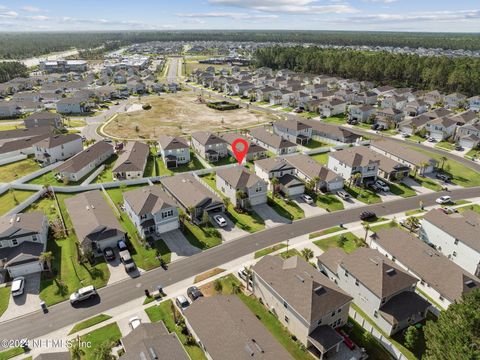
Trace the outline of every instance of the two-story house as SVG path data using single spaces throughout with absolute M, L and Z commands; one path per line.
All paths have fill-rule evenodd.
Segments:
M 442 104 L 444 101 L 444 95 L 442 94 L 437 90 L 433 90 L 424 94 L 423 99 L 425 102 L 431 106 L 437 104 Z
M 88 111 L 88 108 L 85 103 L 83 99 L 81 99 L 73 97 L 68 97 L 70 98 L 63 98 L 59 100 L 56 104 L 56 109 L 58 113 L 63 114 L 78 114 L 83 113 Z
M 41 112 L 36 112 L 28 116 L 24 120 L 24 124 L 26 128 L 32 128 L 45 126 L 50 127 L 57 129 L 63 129 L 63 124 L 62 119 L 60 114 L 47 111 L 39 111 Z
M 52 135 L 41 140 L 33 145 L 36 162 L 37 161 L 43 166 L 55 163 L 55 162 L 67 159 L 75 155 L 83 150 L 83 144 L 81 136 L 77 134 L 68 134 L 64 135 Z
M 355 174 L 360 174 L 356 179 L 356 183 L 358 184 L 376 180 L 379 171 L 380 161 L 376 155 L 372 151 L 365 147 L 359 146 L 329 153 L 327 167 L 346 180 L 350 182 Z
M 250 134 L 249 134 L 252 142 L 278 155 L 288 154 L 293 153 L 297 151 L 297 145 L 293 142 L 286 139 L 281 136 L 272 133 L 268 131 L 262 127 L 251 129 Z
M 178 210 L 173 200 L 159 186 L 151 185 L 152 186 L 143 187 L 129 191 L 124 192 L 123 195 L 126 212 L 135 226 L 139 235 L 144 238 L 150 236 L 157 235 L 178 229 L 179 225 L 178 214 Z
M 310 140 L 312 136 L 312 127 L 298 120 L 294 119 L 288 119 L 290 120 L 278 121 L 273 124 L 273 132 L 278 135 L 285 139 L 289 140 L 290 142 L 295 143 L 302 145 L 307 144 Z
M 349 107 L 349 119 L 351 120 L 355 120 L 359 122 L 370 123 L 372 122 L 372 115 L 376 115 L 376 110 L 373 106 L 364 104 L 366 105 L 353 105 Z
M 269 189 L 273 191 L 273 185 L 271 179 L 276 178 L 279 183 L 274 190 L 278 190 L 284 194 L 290 196 L 297 196 L 303 194 L 305 190 L 305 185 L 296 175 L 297 169 L 286 161 L 284 157 L 274 157 L 255 161 L 255 173 L 262 179 L 269 184 Z
M 168 136 L 164 135 L 159 137 L 158 141 L 160 146 L 159 154 L 160 154 L 164 163 L 167 168 L 175 168 L 181 165 L 190 163 L 190 151 L 188 142 L 184 138 L 178 137 Z
M 431 120 L 426 123 L 425 127 L 427 131 L 428 136 L 431 137 L 437 141 L 442 141 L 447 139 L 455 135 L 455 133 L 457 126 L 457 121 L 451 117 L 445 116 L 446 117 L 441 117 Z
M 480 214 L 470 210 L 468 210 L 460 214 L 456 213 L 448 215 L 439 210 L 435 209 L 428 212 L 423 218 L 420 235 L 423 240 L 434 245 L 436 249 L 446 256 L 452 261 L 470 273 L 476 276 L 480 276 Z
M 468 97 L 460 93 L 456 92 L 457 93 L 452 93 L 444 97 L 444 102 L 446 107 L 452 109 L 459 108 L 463 103 L 466 105 L 467 98 Z
M 216 135 L 206 131 L 200 131 L 192 133 L 191 145 L 194 151 L 207 161 L 212 162 L 216 162 L 220 159 L 228 156 L 228 143 L 220 137 Z
M 459 145 L 463 147 L 472 149 L 477 147 L 480 143 L 480 122 L 472 124 L 466 124 L 461 126 L 457 128 L 456 139 Z
M 350 129 L 336 125 L 323 122 L 311 119 L 306 119 L 302 121 L 312 127 L 312 138 L 323 142 L 332 143 L 340 143 L 344 144 L 346 143 L 351 144 L 356 142 L 361 139 L 361 136 L 351 131 Z
M 338 248 L 333 248 L 317 257 L 319 269 L 324 273 L 344 291 L 354 298 L 354 303 L 386 334 L 391 335 L 424 319 L 431 304 L 415 292 L 418 279 L 410 274 L 395 263 L 377 251 L 369 248 L 360 248 L 349 254 Z
M 281 324 L 305 346 L 322 358 L 328 353 L 333 355 L 338 351 L 343 339 L 334 329 L 347 324 L 349 308 L 352 298 L 326 277 L 299 256 L 294 256 L 284 260 L 282 257 L 266 255 L 252 267 L 253 294 L 274 314 Z
M 47 244 L 48 220 L 46 216 L 40 211 L 36 211 L 26 213 L 7 215 L 0 218 L 0 271 L 4 276 L 6 272 L 13 278 L 43 271 L 44 265 L 40 259 L 42 252 L 45 252 Z
M 124 148 L 119 152 L 118 157 L 112 169 L 112 173 L 114 180 L 127 180 L 141 178 L 143 176 L 150 152 L 150 148 L 147 144 L 139 142 L 128 142 Z
M 267 190 L 268 184 L 258 176 L 249 172 L 247 169 L 241 166 L 227 168 L 221 169 L 216 172 L 216 187 L 227 197 L 228 197 L 234 206 L 240 208 L 248 208 L 252 206 L 263 204 L 267 202 Z
M 473 96 L 467 99 L 468 104 L 468 108 L 473 111 L 478 112 L 480 111 L 480 95 L 475 95 L 477 96 Z
M 247 161 L 252 161 L 264 158 L 267 156 L 267 150 L 257 144 L 253 143 L 245 137 L 237 133 L 233 132 L 229 132 L 227 133 L 223 133 L 218 135 L 228 143 L 228 152 L 230 156 L 234 156 L 232 149 L 232 144 L 236 139 L 240 138 L 248 142 L 248 149 L 244 159 Z

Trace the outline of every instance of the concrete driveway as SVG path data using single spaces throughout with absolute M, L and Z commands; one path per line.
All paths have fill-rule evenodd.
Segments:
M 201 249 L 198 248 L 191 245 L 180 230 L 174 230 L 163 234 L 159 236 L 167 245 L 171 252 L 171 261 L 177 260 L 177 259 L 190 256 L 201 252 Z
M 382 200 L 382 202 L 386 202 L 400 199 L 403 197 L 396 195 L 389 191 L 388 192 L 382 191 L 381 192 L 377 192 L 377 194 Z
M 21 296 L 13 297 L 10 294 L 10 299 L 8 307 L 1 317 L 0 321 L 3 321 L 11 319 L 33 312 L 40 309 L 40 303 L 41 301 L 39 297 L 40 281 L 40 273 L 32 274 L 25 277 L 25 285 L 24 292 Z
M 265 221 L 265 226 L 268 228 L 281 225 L 283 224 L 287 224 L 291 223 L 291 221 L 281 216 L 274 210 L 269 206 L 266 204 L 260 204 L 262 205 L 257 205 L 253 207 L 255 212 Z
M 121 264 L 119 253 L 117 248 L 114 248 L 114 250 L 116 258 L 112 261 L 106 261 L 108 268 L 110 272 L 110 277 L 108 282 L 107 285 L 129 278 L 130 278 L 130 275 L 126 272 L 122 263 Z
M 364 205 L 366 205 L 365 204 L 358 200 L 351 197 L 347 200 L 345 200 L 337 196 L 343 204 L 345 209 L 348 209 L 358 207 Z
M 409 177 L 405 177 L 407 178 L 402 179 L 402 183 L 412 188 L 418 194 L 426 194 L 434 192 L 433 190 L 427 188 L 422 186 L 417 182 L 411 178 Z
M 310 217 L 327 213 L 327 212 L 324 208 L 319 207 L 315 204 L 307 204 L 304 200 L 299 197 L 294 199 L 293 198 L 294 203 L 298 205 L 304 212 L 305 213 L 305 217 Z
M 226 214 L 220 213 L 222 214 L 215 214 L 211 215 L 210 219 L 212 224 L 214 225 L 221 235 L 223 241 L 228 241 L 250 234 L 246 231 L 236 227 L 235 225 Z M 214 215 L 219 215 L 223 216 L 226 220 L 227 224 L 225 227 L 221 227 L 217 224 L 213 218 Z

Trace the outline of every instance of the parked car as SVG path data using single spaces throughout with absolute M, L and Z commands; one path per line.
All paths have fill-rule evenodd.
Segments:
M 109 247 L 106 247 L 103 251 L 104 256 L 107 261 L 111 261 L 116 259 L 115 254 L 113 248 Z
M 23 294 L 24 293 L 25 279 L 23 276 L 21 276 L 13 279 L 11 286 L 11 292 L 13 297 L 19 296 Z
M 194 301 L 200 297 L 202 297 L 204 296 L 202 292 L 195 286 L 192 286 L 187 289 L 187 296 L 193 301 Z
M 435 138 L 431 137 L 430 137 L 428 138 L 428 142 L 433 142 L 431 143 L 436 142 Z
M 302 113 L 304 110 L 302 108 L 298 107 L 294 109 L 293 112 L 298 113 Z
M 356 347 L 355 343 L 351 340 L 347 334 L 342 330 L 337 330 L 338 332 L 343 338 L 345 344 L 350 350 L 354 350 Z
M 124 240 L 120 240 L 117 242 L 117 246 L 120 251 L 123 251 L 128 249 L 125 241 Z
M 371 183 L 367 186 L 371 188 L 369 189 L 371 189 L 375 192 L 377 192 L 381 191 L 381 188 L 374 182 Z
M 445 196 L 447 195 L 443 196 L 442 196 L 436 199 L 436 203 L 439 204 L 447 204 L 452 202 L 452 200 L 450 196 Z
M 186 309 L 190 304 L 185 296 L 181 295 L 179 297 L 178 295 L 175 301 L 177 305 L 182 311 Z
M 221 215 L 214 215 L 213 218 L 216 223 L 221 227 L 223 227 L 227 226 L 227 222 L 225 218 Z
M 124 251 L 120 251 L 119 256 L 120 254 L 120 259 L 124 266 L 126 272 L 130 272 L 136 270 L 136 266 L 135 263 L 132 258 L 129 251 L 127 250 L 122 250 Z
M 249 277 L 245 267 L 241 267 L 243 268 L 239 269 L 238 273 L 239 279 L 240 277 L 243 281 L 247 282 L 247 278 L 248 279 L 248 283 L 250 287 L 253 287 L 253 282 L 251 276 Z
M 376 217 L 376 214 L 374 212 L 370 211 L 365 211 L 361 213 L 359 217 L 360 217 L 361 220 L 365 220 L 372 219 Z
M 374 124 L 372 125 L 371 126 L 372 131 L 373 130 L 377 130 L 379 128 L 379 124 Z
M 390 189 L 388 185 L 384 182 L 380 180 L 377 180 L 375 183 L 376 186 L 381 190 L 386 192 L 390 191 Z
M 313 204 L 314 202 L 311 196 L 307 195 L 308 194 L 303 194 L 302 193 L 301 198 L 305 203 L 309 204 Z
M 403 133 L 400 135 L 404 138 L 408 138 L 411 136 L 407 133 Z
M 464 148 L 460 145 L 459 144 L 455 145 L 454 149 L 457 151 L 462 151 L 463 149 Z
M 89 285 L 91 286 L 84 287 L 71 294 L 69 300 L 72 305 L 78 303 L 78 302 L 86 300 L 98 295 L 96 289 L 93 285 Z
M 141 324 L 141 319 L 137 316 L 136 316 L 129 319 L 129 325 L 131 328 L 133 330 L 140 326 Z
M 444 206 L 440 208 L 440 212 L 441 211 L 448 215 L 451 214 L 458 212 L 458 210 L 451 207 Z
M 344 190 L 338 190 L 336 194 L 341 198 L 344 200 L 350 199 L 350 194 Z
M 450 182 L 451 180 L 450 176 L 447 175 L 442 173 L 436 173 L 436 178 L 441 180 L 445 182 Z

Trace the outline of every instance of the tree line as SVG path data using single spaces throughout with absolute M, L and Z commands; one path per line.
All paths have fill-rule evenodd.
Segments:
M 341 49 L 323 49 L 316 47 L 305 48 L 301 47 L 270 47 L 260 49 L 255 52 L 255 63 L 257 67 L 267 66 L 276 69 L 287 68 L 295 71 L 316 74 L 323 74 L 348 78 L 371 81 L 377 85 L 389 85 L 397 87 L 410 87 L 428 90 L 437 89 L 446 93 L 459 92 L 471 96 L 480 94 L 480 58 L 462 57 L 451 58 L 443 56 L 435 57 L 424 57 L 416 55 L 396 54 L 385 52 L 369 52 Z
M 3 83 L 8 81 L 17 77 L 27 77 L 28 75 L 28 71 L 27 67 L 23 64 L 18 62 L 0 62 L 0 83 Z
M 0 33 L 0 58 L 7 59 L 19 59 L 38 56 L 52 52 L 64 51 L 72 48 L 83 49 L 95 48 L 112 41 L 117 42 L 121 46 L 150 41 L 235 41 L 276 42 L 285 43 L 289 42 L 344 46 L 353 45 L 407 47 L 416 48 L 420 47 L 433 48 L 474 50 L 480 49 L 480 35 L 464 33 L 412 33 L 390 32 L 362 32 L 340 31 L 290 31 L 268 30 L 251 31 L 243 30 L 217 31 L 211 30 L 186 30 L 182 31 L 149 31 L 73 32 L 46 32 Z

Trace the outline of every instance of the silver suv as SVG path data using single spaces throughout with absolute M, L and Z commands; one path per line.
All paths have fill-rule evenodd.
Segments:
M 93 285 L 92 285 L 82 288 L 75 292 L 70 295 L 70 301 L 72 305 L 84 300 L 89 299 L 97 295 L 98 295 L 96 289 Z
M 136 270 L 136 266 L 128 250 L 122 250 L 124 251 L 120 251 L 119 256 L 120 254 L 120 259 L 124 266 L 126 272 L 130 272 Z

